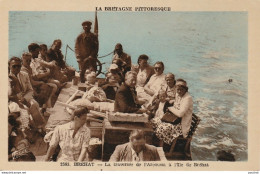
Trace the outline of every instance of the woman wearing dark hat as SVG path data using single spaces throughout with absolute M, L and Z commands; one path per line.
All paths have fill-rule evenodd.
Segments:
M 136 72 L 137 74 L 137 80 L 136 85 L 137 97 L 139 98 L 143 98 L 142 93 L 144 92 L 144 88 L 142 88 L 146 85 L 150 78 L 154 73 L 154 68 L 148 64 L 148 61 L 149 57 L 147 55 L 143 54 L 138 57 L 138 62 L 137 60 L 138 65 L 136 66 L 132 66 L 132 68 L 131 70 Z
M 147 55 L 143 54 L 138 57 L 138 62 L 137 60 L 138 66 L 134 67 L 133 65 L 132 70 L 133 72 L 134 70 L 137 74 L 137 81 L 136 86 L 144 87 L 147 82 L 149 81 L 150 77 L 154 74 L 154 70 L 153 67 L 148 64 L 148 61 L 149 57 Z
M 165 121 L 162 117 L 156 118 L 152 120 L 151 121 L 155 129 L 155 133 L 157 137 L 158 138 L 164 143 L 171 145 L 174 139 L 181 135 L 185 138 L 186 138 L 190 129 L 192 117 L 193 107 L 193 102 L 192 98 L 188 92 L 188 87 L 186 81 L 182 79 L 178 79 L 176 82 L 176 91 L 177 91 L 175 99 L 174 106 L 168 108 L 169 111 L 173 114 L 172 117 L 182 118 L 181 119 L 181 121 L 176 123 L 177 122 L 171 121 Z

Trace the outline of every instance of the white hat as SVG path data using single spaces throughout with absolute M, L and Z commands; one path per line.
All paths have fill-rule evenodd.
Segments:
M 92 77 L 96 77 L 96 73 L 92 71 L 91 72 L 87 74 L 87 78 Z
M 11 102 L 9 105 L 10 114 L 11 113 L 20 112 L 20 108 L 18 104 L 14 102 Z
M 111 64 L 109 70 L 116 69 L 118 69 L 118 65 L 114 64 Z

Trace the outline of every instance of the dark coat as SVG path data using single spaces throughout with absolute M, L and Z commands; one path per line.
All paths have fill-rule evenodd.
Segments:
M 55 60 L 57 63 L 57 65 L 61 68 L 65 68 L 66 66 L 65 62 L 63 58 L 63 55 L 60 50 L 58 51 L 54 51 L 53 49 L 49 49 L 47 53 L 48 57 L 50 60 L 51 61 Z
M 132 161 L 132 152 L 131 148 L 130 143 L 124 143 L 126 144 L 118 145 L 115 150 L 111 156 L 109 161 L 111 162 L 118 161 Z M 145 144 L 145 148 L 143 150 L 143 161 L 160 161 L 160 158 L 156 147 L 151 145 Z
M 98 51 L 99 44 L 98 39 L 98 38 L 95 34 L 91 33 L 87 34 L 85 33 L 81 33 L 76 39 L 75 48 L 75 52 L 77 60 L 78 59 L 84 59 L 90 56 L 93 56 L 91 57 L 96 58 Z
M 133 113 L 139 110 L 140 107 L 135 103 L 134 97 L 131 91 L 130 87 L 127 86 L 123 83 L 118 90 L 115 97 L 114 110 L 115 112 L 132 113 Z

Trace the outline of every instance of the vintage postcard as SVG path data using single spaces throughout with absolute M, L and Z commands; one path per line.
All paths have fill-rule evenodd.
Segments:
M 248 1 L 211 1 L 201 0 L 197 2 L 183 1 L 167 1 L 161 2 L 149 1 L 137 2 L 125 1 L 120 3 L 115 1 L 92 2 L 88 1 L 41 1 L 37 2 L 29 0 L 21 1 L 1 1 L 1 68 L 2 80 L 1 87 L 2 135 L 0 169 L 4 171 L 57 170 L 140 170 L 155 171 L 159 170 L 208 171 L 259 171 L 260 163 L 258 116 L 259 81 L 257 77 L 259 64 L 259 24 L 258 19 L 260 2 L 256 0 Z

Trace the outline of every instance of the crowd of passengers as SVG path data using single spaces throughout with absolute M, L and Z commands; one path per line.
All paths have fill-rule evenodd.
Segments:
M 193 108 L 193 103 L 192 98 L 188 92 L 187 82 L 182 79 L 175 80 L 175 75 L 171 73 L 164 74 L 164 62 L 158 61 L 153 65 L 149 65 L 149 57 L 145 54 L 138 56 L 137 65 L 133 65 L 130 56 L 123 51 L 123 47 L 119 42 L 115 47 L 114 54 L 108 71 L 105 75 L 105 79 L 102 83 L 98 82 L 96 75 L 96 68 L 88 66 L 84 75 L 84 79 L 87 90 L 81 98 L 90 101 L 85 108 L 81 108 L 72 113 L 74 119 L 61 127 L 59 126 L 54 130 L 46 157 L 46 161 L 50 160 L 51 156 L 54 152 L 57 145 L 60 146 L 62 155 L 60 159 L 70 161 L 81 161 L 85 159 L 90 138 L 90 132 L 85 123 L 87 118 L 81 116 L 87 114 L 89 110 L 94 109 L 92 102 L 105 102 L 108 100 L 113 102 L 113 111 L 125 113 L 147 113 L 149 116 L 149 122 L 153 126 L 156 137 L 160 143 L 158 146 L 170 146 L 174 139 L 180 136 L 187 137 L 191 124 Z M 35 156 L 27 149 L 30 144 L 27 138 L 28 128 L 32 131 L 36 131 L 44 136 L 46 121 L 52 110 L 55 101 L 55 97 L 65 85 L 75 77 L 75 69 L 67 65 L 62 54 L 61 49 L 62 44 L 61 40 L 55 40 L 49 50 L 45 44 L 31 43 L 28 47 L 28 52 L 23 53 L 21 57 L 13 57 L 9 59 L 9 88 L 8 92 L 9 104 L 9 114 L 8 118 L 9 124 L 8 130 L 9 136 L 9 150 L 10 160 L 35 160 Z M 20 149 L 26 149 L 24 155 L 17 155 Z M 72 131 L 71 138 L 69 133 L 65 133 Z

